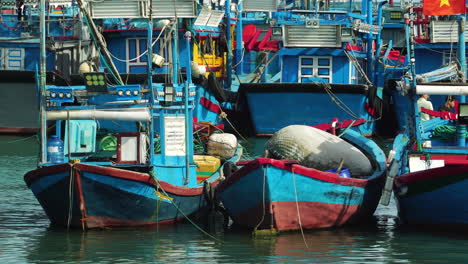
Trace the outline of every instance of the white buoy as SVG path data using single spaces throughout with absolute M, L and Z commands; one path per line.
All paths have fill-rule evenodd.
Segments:
M 209 136 L 207 147 L 207 151 L 209 155 L 217 156 L 224 159 L 228 159 L 234 156 L 236 152 L 237 144 L 237 139 L 234 134 L 226 133 L 215 133 Z

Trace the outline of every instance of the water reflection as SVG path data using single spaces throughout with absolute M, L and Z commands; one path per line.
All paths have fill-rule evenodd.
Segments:
M 322 230 L 306 232 L 303 237 L 300 233 L 290 233 L 282 234 L 274 238 L 269 241 L 271 251 L 267 255 L 276 256 L 269 259 L 275 262 L 280 258 L 297 261 L 315 260 L 319 263 L 335 263 L 339 262 L 358 263 L 375 263 L 384 262 L 387 257 L 387 248 L 377 239 L 378 235 L 377 229 L 369 228 L 339 228 L 341 229 Z M 264 249 L 268 240 L 256 240 L 256 245 Z
M 28 258 L 31 263 L 38 263 L 51 260 L 60 260 L 67 263 L 90 263 L 101 262 L 124 263 L 141 263 L 157 261 L 159 263 L 189 263 L 195 261 L 201 263 L 213 263 L 213 260 L 222 258 L 219 243 L 207 238 L 189 225 L 170 225 L 150 228 L 94 230 L 83 232 L 77 230 L 68 232 L 61 229 L 48 229 L 43 232 L 41 237 L 34 242 Z
M 0 135 L 0 161 L 3 163 L 1 167 L 6 168 L 7 164 L 20 168 L 22 164 L 14 164 L 17 162 L 10 156 L 27 157 L 33 159 L 32 164 L 34 168 L 36 165 L 39 149 L 39 141 L 37 135 L 24 136 L 8 135 Z M 5 163 L 9 161 L 13 163 Z
M 2 175 L 0 187 L 0 258 L 3 263 L 204 263 L 466 263 L 468 259 L 468 239 L 465 234 L 435 232 L 431 230 L 417 230 L 400 224 L 396 216 L 396 207 L 393 202 L 387 207 L 379 207 L 376 212 L 375 223 L 368 226 L 350 227 L 306 232 L 303 237 L 300 232 L 285 233 L 278 236 L 254 238 L 248 230 L 235 228 L 224 230 L 224 218 L 220 215 L 211 216 L 197 223 L 201 227 L 219 240 L 216 240 L 202 233 L 190 224 L 184 224 L 144 228 L 134 228 L 81 231 L 49 228 L 49 221 L 32 193 L 23 182 L 23 174 L 36 166 L 37 158 L 35 148 L 35 140 L 27 140 L 12 148 L 0 147 L 0 174 Z M 0 138 L 0 145 L 5 142 Z

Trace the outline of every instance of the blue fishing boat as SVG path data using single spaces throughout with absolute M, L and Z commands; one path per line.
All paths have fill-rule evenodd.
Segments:
M 381 120 L 384 102 L 390 99 L 382 93 L 384 85 L 384 77 L 380 71 L 378 60 L 389 56 L 384 51 L 381 39 L 382 17 L 382 8 L 386 2 L 381 3 L 375 8 L 379 11 L 374 15 L 373 1 L 350 2 L 330 1 L 325 4 L 314 1 L 284 1 L 279 5 L 271 2 L 259 1 L 244 1 L 237 25 L 235 68 L 237 76 L 233 86 L 238 87 L 239 97 L 236 108 L 244 113 L 243 120 L 250 118 L 253 134 L 271 134 L 285 126 L 294 124 L 317 125 L 336 118 L 341 121 L 365 119 L 367 121 L 356 128 L 367 136 L 373 134 L 376 128 L 374 120 Z M 277 102 L 278 107 L 272 107 L 271 102 Z
M 40 50 L 39 39 L 40 35 L 38 1 L 0 1 L 0 90 L 2 94 L 0 115 L 5 116 L 0 122 L 0 133 L 37 133 L 39 129 L 37 88 L 34 76 L 40 59 Z M 51 0 L 46 11 L 48 18 L 48 24 L 47 31 L 49 40 L 47 49 L 46 70 L 49 79 L 68 79 L 70 75 L 78 73 L 80 63 L 92 53 L 88 34 L 83 25 L 78 8 L 70 1 L 57 1 Z
M 122 77 L 108 65 L 108 74 L 101 71 L 90 71 L 83 73 L 80 85 L 61 85 L 45 80 L 45 30 L 41 31 L 41 66 L 38 80 L 40 89 L 41 139 L 39 167 L 25 174 L 24 180 L 36 197 L 54 226 L 86 229 L 119 226 L 153 225 L 178 221 L 196 214 L 208 208 L 213 199 L 213 190 L 223 178 L 224 165 L 226 161 L 235 162 L 240 158 L 241 150 L 234 135 L 221 133 L 215 126 L 194 124 L 194 101 L 196 97 L 197 87 L 192 81 L 190 69 L 186 71 L 186 77 L 183 83 L 179 81 L 179 53 L 185 52 L 190 61 L 192 34 L 186 31 L 184 39 L 178 40 L 177 18 L 171 25 L 172 43 L 171 74 L 166 74 L 163 82 L 153 82 L 152 48 L 147 51 L 146 84 L 119 84 Z M 92 15 L 82 1 L 78 0 L 78 6 L 85 17 L 93 36 L 97 34 Z M 147 21 L 147 46 L 153 45 L 152 14 Z M 43 11 L 41 15 L 41 28 L 45 29 L 45 16 Z M 179 50 L 179 42 L 184 42 L 186 47 L 183 51 Z M 40 9 L 44 11 L 45 1 L 41 1 Z M 47 129 L 51 121 L 55 126 Z
M 193 82 L 197 84 L 196 89 L 194 115 L 198 121 L 208 121 L 212 123 L 220 123 L 222 110 L 221 106 L 223 102 L 232 101 L 232 97 L 228 90 L 229 85 L 226 81 L 230 78 L 227 64 L 232 63 L 232 56 L 230 52 L 232 41 L 230 28 L 234 28 L 236 21 L 233 16 L 235 12 L 226 7 L 231 6 L 230 1 L 223 1 L 215 3 L 204 1 L 194 1 L 178 0 L 175 5 L 168 4 L 164 1 L 154 1 L 153 6 L 154 10 L 159 10 L 154 14 L 153 31 L 155 36 L 152 47 L 153 55 L 152 62 L 154 66 L 153 73 L 153 79 L 157 82 L 163 81 L 166 75 L 172 71 L 170 62 L 172 39 L 183 39 L 186 31 L 192 31 L 193 41 L 190 47 L 186 47 L 184 42 L 180 42 L 180 50 L 190 49 L 190 52 L 183 52 L 179 54 L 181 71 L 177 74 L 183 79 L 188 69 L 192 71 Z M 140 83 L 145 80 L 147 58 L 144 54 L 148 46 L 146 39 L 147 29 L 146 20 L 133 13 L 126 18 L 118 18 L 118 12 L 127 12 L 123 10 L 114 11 L 111 7 L 118 6 L 118 2 L 110 2 L 92 3 L 93 16 L 99 20 L 102 27 L 101 35 L 105 42 L 107 50 L 118 72 L 122 73 L 122 79 L 127 83 Z M 179 22 L 177 36 L 172 32 L 171 21 L 167 17 L 178 17 L 183 24 Z M 132 5 L 136 10 L 140 9 L 136 0 Z M 187 55 L 191 55 L 190 59 Z
M 88 2 L 84 3 L 96 25 L 97 30 L 93 30 L 74 1 L 50 0 L 45 11 L 48 17 L 47 35 L 50 40 L 48 43 L 46 68 L 48 79 L 60 79 L 63 85 L 80 85 L 81 73 L 101 67 L 105 68 L 109 79 L 118 84 L 141 84 L 146 81 L 147 47 L 146 34 L 147 36 L 146 16 L 150 7 L 148 1 L 116 1 Z M 191 53 L 179 52 L 180 79 L 185 79 L 186 69 L 194 69 L 193 81 L 196 85 L 195 116 L 199 121 L 220 122 L 220 103 L 226 100 L 222 80 L 227 79 L 225 66 L 233 57 L 226 53 L 231 42 L 226 39 L 225 15 L 232 12 L 224 3 L 211 4 L 194 1 L 179 0 L 173 5 L 169 5 L 163 1 L 154 1 L 152 5 L 155 11 L 152 28 L 155 39 L 152 45 L 153 80 L 161 83 L 172 70 L 170 63 L 172 37 L 182 39 L 186 31 L 192 31 L 194 41 L 190 47 L 186 47 L 184 42 L 180 42 L 180 50 L 191 49 Z M 36 1 L 3 1 L 0 5 L 0 76 L 5 87 L 2 91 L 6 96 L 5 112 L 13 112 L 18 108 L 27 113 L 28 121 L 21 125 L 17 119 L 5 120 L 0 124 L 0 132 L 23 132 L 33 133 L 38 131 L 38 102 L 34 77 L 39 58 L 39 13 Z M 25 90 L 28 95 L 21 99 L 22 107 L 12 103 L 16 93 Z M 179 20 L 177 36 L 172 34 L 170 20 L 176 16 Z M 233 26 L 236 20 L 229 18 Z M 125 5 L 130 9 L 120 9 Z M 208 42 L 211 48 L 207 50 Z M 191 59 L 185 56 L 191 54 Z M 222 50 L 216 47 L 223 46 Z
M 468 169 L 466 141 L 466 79 L 465 34 L 464 29 L 466 22 L 465 15 L 451 16 L 445 20 L 440 20 L 436 17 L 426 16 L 428 21 L 417 23 L 418 15 L 423 9 L 419 7 L 410 7 L 410 19 L 406 26 L 406 35 L 411 61 L 407 75 L 398 84 L 400 94 L 395 97 L 396 103 L 401 105 L 408 104 L 407 117 L 402 126 L 403 131 L 395 140 L 393 147 L 393 162 L 396 169 L 389 173 L 391 179 L 395 175 L 394 190 L 395 196 L 398 203 L 399 215 L 403 223 L 429 227 L 433 230 L 446 229 L 451 229 L 459 232 L 468 230 L 468 214 L 466 210 L 468 199 L 463 190 L 468 186 Z M 416 70 L 419 63 L 414 43 L 419 40 L 413 33 L 413 25 L 417 27 L 430 22 L 433 28 L 430 32 L 425 32 L 429 38 L 426 42 L 430 43 L 447 42 L 454 42 L 449 40 L 453 35 L 458 41 L 458 62 L 438 69 L 434 63 L 426 64 L 426 60 L 421 58 L 422 63 L 430 72 L 423 74 L 417 74 Z M 455 97 L 459 104 L 455 108 L 442 111 L 436 111 L 437 107 L 420 106 L 418 102 L 428 97 L 423 95 L 444 98 L 450 95 Z M 426 44 L 426 47 L 443 48 L 450 44 Z M 436 29 L 449 24 L 455 25 L 443 31 Z M 432 54 L 429 59 L 440 58 L 440 55 Z M 405 100 L 402 104 L 399 100 Z
M 423 14 L 423 8 L 421 4 L 415 4 L 412 9 L 412 19 L 414 31 L 413 36 L 411 37 L 413 45 L 413 59 L 417 62 L 413 65 L 418 84 L 441 82 L 451 82 L 457 78 L 457 72 L 460 68 L 458 62 L 457 51 L 461 48 L 454 43 L 458 42 L 458 27 L 457 20 L 452 17 L 448 18 L 443 16 L 429 16 Z M 400 59 L 405 58 L 405 62 L 389 65 L 387 71 L 389 75 L 387 79 L 389 80 L 386 90 L 391 94 L 395 110 L 395 116 L 400 130 L 408 130 L 407 125 L 407 120 L 411 115 L 413 104 L 409 99 L 407 86 L 397 85 L 406 72 L 408 72 L 409 54 L 404 55 L 400 53 Z M 393 51 L 401 51 L 405 50 L 408 44 L 405 35 L 405 23 L 404 14 L 407 7 L 395 4 L 384 12 L 385 19 L 384 30 L 388 43 L 393 43 L 392 48 Z M 447 94 L 442 93 L 438 94 L 432 94 L 430 99 L 436 111 L 439 105 L 440 106 L 445 104 Z M 438 116 L 443 116 L 440 114 L 432 113 Z
M 344 150 L 341 143 L 327 140 L 320 143 L 322 147 L 331 146 L 329 151 L 323 151 L 322 156 L 343 157 L 348 162 L 352 157 L 343 153 L 348 152 L 356 156 L 364 154 L 369 160 L 369 171 L 359 175 L 348 168 L 337 171 L 336 167 L 332 170 L 321 169 L 302 165 L 296 160 L 285 160 L 269 158 L 259 158 L 249 161 L 238 163 L 241 168 L 231 174 L 227 178 L 216 190 L 227 212 L 236 224 L 256 230 L 269 229 L 280 231 L 337 227 L 345 225 L 369 223 L 380 199 L 386 175 L 386 161 L 385 154 L 375 143 L 357 132 L 349 129 L 342 135 L 343 139 L 359 149 L 351 150 Z M 341 151 L 331 151 L 335 143 L 340 145 Z M 294 144 L 288 149 L 296 149 Z

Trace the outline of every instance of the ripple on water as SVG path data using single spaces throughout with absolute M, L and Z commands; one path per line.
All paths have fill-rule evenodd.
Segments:
M 49 227 L 49 222 L 38 202 L 23 181 L 23 175 L 28 171 L 35 168 L 37 156 L 24 150 L 19 155 L 17 150 L 2 151 L 0 147 L 0 173 L 2 177 L 0 187 L 0 258 L 2 263 L 169 263 L 173 264 L 186 263 L 466 263 L 468 259 L 467 252 L 468 241 L 466 237 L 415 231 L 410 228 L 402 228 L 396 216 L 396 207 L 394 201 L 387 207 L 379 206 L 374 222 L 368 226 L 339 228 L 328 230 L 306 231 L 303 236 L 300 232 L 284 233 L 278 236 L 253 238 L 250 231 L 233 228 L 226 230 L 221 229 L 222 221 L 215 226 L 201 226 L 207 230 L 213 230 L 214 236 L 224 242 L 218 242 L 203 234 L 189 224 L 184 224 L 145 228 L 120 228 L 82 232 L 78 230 L 66 230 Z

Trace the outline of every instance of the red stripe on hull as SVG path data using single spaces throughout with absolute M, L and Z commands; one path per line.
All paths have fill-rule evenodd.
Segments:
M 39 132 L 39 128 L 26 128 L 8 127 L 0 127 L 0 134 L 34 134 Z
M 372 210 L 368 210 L 361 208 L 357 205 L 328 204 L 313 202 L 288 202 L 273 202 L 269 204 L 265 204 L 265 215 L 262 205 L 252 208 L 232 219 L 241 225 L 247 226 L 253 228 L 257 226 L 263 218 L 263 221 L 259 228 L 266 229 L 272 227 L 279 231 L 298 230 L 302 227 L 304 229 L 316 229 L 342 226 L 342 225 L 354 222 L 359 219 L 371 218 L 372 214 Z M 297 211 L 297 205 L 299 208 L 301 224 L 299 224 L 299 219 Z
M 395 183 L 397 187 L 409 184 L 428 180 L 443 177 L 464 173 L 468 172 L 468 165 L 452 165 L 443 167 L 430 169 L 406 174 L 395 178 Z
M 157 185 L 155 181 L 149 174 L 136 172 L 117 168 L 97 166 L 79 163 L 74 166 L 79 170 L 112 177 L 113 177 L 145 183 L 156 188 Z M 23 177 L 28 186 L 38 179 L 49 175 L 65 171 L 70 170 L 71 165 L 66 163 L 53 166 L 40 168 L 29 172 Z M 165 192 L 175 194 L 181 196 L 197 196 L 203 194 L 203 187 L 186 187 L 173 185 L 163 181 L 159 181 L 159 184 Z M 219 178 L 211 183 L 212 187 L 216 187 L 220 182 Z
M 157 185 L 155 181 L 149 174 L 136 172 L 120 169 L 108 167 L 104 167 L 82 164 L 76 164 L 77 168 L 81 170 L 93 173 L 109 176 L 130 180 L 141 182 L 148 184 L 156 188 Z M 159 181 L 159 184 L 165 192 L 175 194 L 181 196 L 197 196 L 203 194 L 203 187 L 186 187 L 173 185 L 163 181 Z M 216 187 L 220 181 L 218 179 L 212 183 L 212 187 Z
M 42 177 L 66 171 L 69 171 L 71 167 L 69 164 L 61 164 L 57 165 L 46 167 L 36 169 L 29 172 L 25 174 L 24 179 L 28 187 L 35 181 Z

